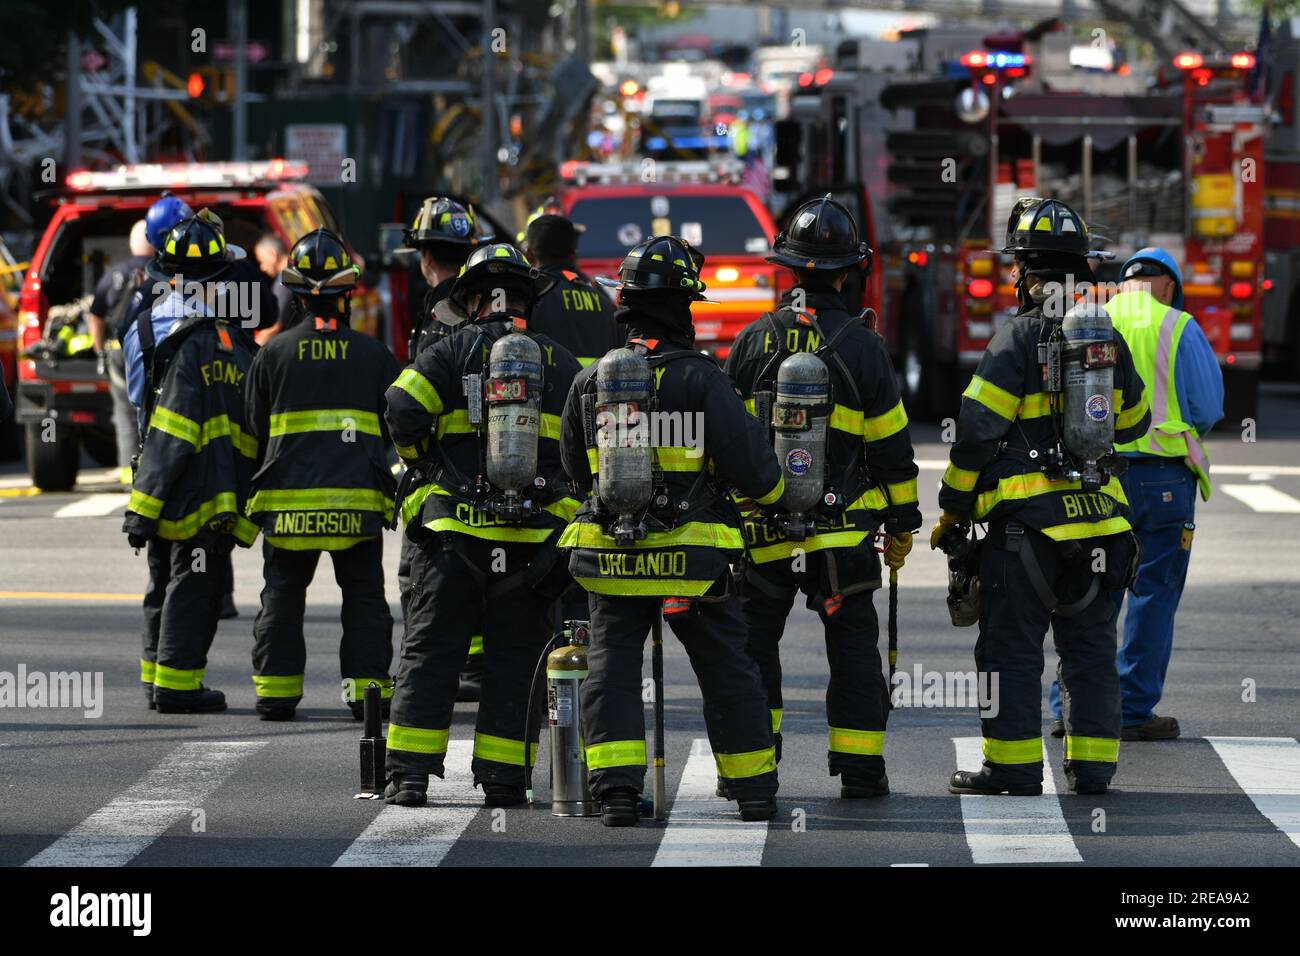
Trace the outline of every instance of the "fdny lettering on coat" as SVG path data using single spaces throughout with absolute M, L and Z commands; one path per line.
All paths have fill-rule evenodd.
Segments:
M 347 350 L 350 343 L 346 340 L 325 339 L 318 337 L 301 339 L 298 343 L 297 354 L 298 360 L 347 360 Z
M 209 386 L 215 383 L 240 386 L 245 373 L 233 363 L 219 359 L 215 359 L 210 362 L 200 366 L 200 372 L 205 384 Z
M 564 287 L 561 291 L 562 300 L 565 310 L 570 311 L 601 313 L 603 293 L 595 290 L 569 287 Z

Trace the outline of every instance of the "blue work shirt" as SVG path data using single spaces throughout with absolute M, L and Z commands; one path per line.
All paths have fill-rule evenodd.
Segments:
M 206 308 L 200 299 L 192 296 L 188 299 L 178 291 L 172 290 L 164 297 L 158 300 L 150 307 L 142 301 L 133 307 L 133 316 L 149 307 L 156 347 L 161 344 L 183 317 L 207 314 Z M 129 399 L 139 414 L 143 402 L 146 377 L 136 321 L 132 318 L 125 333 L 122 344 Z M 139 422 L 143 433 L 147 422 Z
M 1175 364 L 1175 389 L 1183 420 L 1192 425 L 1200 436 L 1204 436 L 1224 415 L 1224 391 L 1223 378 L 1217 356 L 1200 326 L 1194 319 L 1185 325 L 1177 348 Z

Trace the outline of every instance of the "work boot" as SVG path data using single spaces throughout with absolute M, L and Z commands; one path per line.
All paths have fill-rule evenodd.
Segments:
M 1070 789 L 1075 793 L 1081 795 L 1100 795 L 1108 792 L 1108 783 L 1099 781 L 1076 781 L 1070 784 Z
M 384 797 L 386 803 L 408 807 L 419 807 L 427 804 L 428 774 L 411 773 L 393 774 L 386 787 Z
M 765 821 L 772 819 L 777 813 L 777 804 L 775 796 L 751 799 L 741 799 L 737 801 L 742 821 L 750 822 Z
M 1042 783 L 1028 784 L 1001 785 L 993 781 L 986 770 L 983 769 L 977 772 L 956 770 L 951 779 L 948 789 L 950 793 L 957 794 L 990 795 L 1037 796 L 1042 794 Z
M 156 710 L 155 693 L 155 685 L 151 684 L 142 684 L 147 704 L 149 710 Z
M 1142 724 L 1122 727 L 1121 739 L 1127 741 L 1148 741 L 1177 739 L 1180 735 L 1180 728 L 1176 719 L 1169 717 L 1161 717 L 1153 715 L 1152 719 Z
M 723 778 L 718 777 L 715 792 L 717 797 L 728 800 L 731 799 L 730 795 L 729 786 Z
M 605 827 L 628 827 L 637 825 L 640 814 L 640 804 L 638 792 L 630 787 L 616 787 L 606 791 L 600 797 L 602 808 L 601 822 Z
M 227 707 L 224 692 L 202 686 L 198 690 L 180 691 L 155 686 L 155 700 L 156 710 L 160 713 L 213 713 L 226 711 Z
M 356 721 L 360 721 L 364 720 L 364 701 L 348 701 L 348 707 L 353 717 Z M 391 698 L 383 698 L 381 704 L 381 719 L 388 722 L 391 712 Z
M 255 709 L 262 721 L 288 721 L 294 719 L 297 703 L 294 699 L 271 699 L 259 698 L 255 705 Z
M 842 799 L 851 799 L 868 798 L 887 795 L 890 793 L 888 777 L 883 774 L 878 777 L 860 777 L 841 774 L 841 791 L 840 795 Z
M 1065 727 L 1063 719 L 1057 718 L 1050 723 L 1050 736 L 1059 739 L 1065 737 Z
M 483 669 L 480 655 L 476 655 L 468 660 L 465 667 L 459 675 L 459 682 L 458 693 L 456 698 L 457 702 L 476 702 L 480 700 Z
M 223 597 L 219 618 L 221 620 L 237 618 L 239 613 L 234 601 L 232 593 L 227 592 Z
M 484 805 L 488 807 L 500 807 L 517 806 L 527 802 L 524 787 L 505 784 L 493 783 L 482 783 L 484 794 Z

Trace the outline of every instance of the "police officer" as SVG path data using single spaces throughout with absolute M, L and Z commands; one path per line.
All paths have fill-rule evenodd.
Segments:
M 777 309 L 741 330 L 725 365 L 751 407 L 757 392 L 771 393 L 781 361 L 798 352 L 813 352 L 823 359 L 829 373 L 831 399 L 826 461 L 812 461 L 812 468 L 825 469 L 825 491 L 834 497 L 815 512 L 815 525 L 791 538 L 778 523 L 746 518 L 750 562 L 744 578 L 743 605 L 751 653 L 763 674 L 774 730 L 779 736 L 782 708 L 779 642 L 796 593 L 802 591 L 823 622 L 830 674 L 827 696 L 830 775 L 841 777 L 841 797 L 869 797 L 888 793 L 883 751 L 889 696 L 877 646 L 880 628 L 871 597 L 881 583 L 880 563 L 874 548 L 874 534 L 882 525 L 886 533 L 885 562 L 894 570 L 902 567 L 921 519 L 917 498 L 917 471 L 904 410 L 889 355 L 880 337 L 856 316 L 850 316 L 840 292 L 851 271 L 870 269 L 871 251 L 860 238 L 849 210 L 828 196 L 806 203 L 795 212 L 788 231 L 777 237 L 770 261 L 793 270 L 798 284 L 783 297 Z
M 556 279 L 556 286 L 534 305 L 529 322 L 530 328 L 548 335 L 568 348 L 584 367 L 599 359 L 610 350 L 624 345 L 624 338 L 614 320 L 615 307 L 608 295 L 576 267 L 577 246 L 581 228 L 563 215 L 547 212 L 530 219 L 524 234 L 523 249 L 530 262 L 542 272 Z
M 445 301 L 467 258 L 474 249 L 491 242 L 491 235 L 477 235 L 477 225 L 472 209 L 448 198 L 434 196 L 424 200 L 410 229 L 405 231 L 407 247 L 418 252 L 421 275 L 428 286 L 418 308 L 413 312 L 412 331 L 408 346 L 409 361 L 414 362 L 418 354 L 459 327 L 464 318 L 455 310 L 439 306 Z M 460 681 L 458 701 L 478 701 L 481 692 L 483 642 L 481 634 L 476 631 Z M 398 570 L 399 588 L 404 620 L 409 602 L 410 568 L 415 546 L 408 536 L 403 535 Z M 404 498 L 405 506 L 401 515 L 404 528 L 431 489 L 426 485 L 412 489 Z
M 465 327 L 422 351 L 388 391 L 387 421 L 401 457 L 429 483 L 417 509 L 411 509 L 406 533 L 417 545 L 411 567 L 411 590 L 387 741 L 387 766 L 392 779 L 385 796 L 390 803 L 414 807 L 426 803 L 429 772 L 442 776 L 459 671 L 481 620 L 485 662 L 474 744 L 473 773 L 488 806 L 509 806 L 524 801 L 524 761 L 534 759 L 536 742 L 523 740 L 526 702 L 532 671 L 551 634 L 548 608 L 569 580 L 553 543 L 578 505 L 568 494 L 558 450 L 559 414 L 578 366 L 575 358 L 550 338 L 525 330 L 528 306 L 555 281 L 539 273 L 509 244 L 492 244 L 472 252 L 447 301 L 465 316 Z M 494 444 L 511 438 L 507 431 L 484 431 L 484 376 L 501 386 L 485 403 L 534 388 L 525 379 L 497 381 L 496 376 L 510 374 L 509 361 L 493 368 L 487 360 L 495 343 L 513 331 L 529 336 L 540 347 L 541 385 L 536 473 L 525 506 L 487 483 Z M 508 425 L 522 415 L 494 419 Z
M 1200 439 L 1223 417 L 1223 379 L 1216 354 L 1196 320 L 1184 310 L 1181 270 L 1165 249 L 1150 247 L 1139 250 L 1121 267 L 1122 286 L 1105 307 L 1126 342 L 1145 385 L 1145 395 L 1152 409 L 1152 428 L 1139 439 L 1116 446 L 1129 465 L 1120 478 L 1132 510 L 1130 520 L 1141 545 L 1141 560 L 1129 602 L 1118 658 L 1124 740 L 1166 740 L 1178 738 L 1181 729 L 1176 718 L 1156 715 L 1173 647 L 1175 615 L 1183 592 L 1193 539 L 1196 495 L 1208 502 L 1211 490 L 1209 457 Z M 1053 736 L 1063 735 L 1058 686 L 1052 686 Z
M 996 712 L 983 718 L 983 769 L 954 773 L 948 790 L 958 794 L 1041 794 L 1043 755 L 1041 716 L 1042 643 L 1048 628 L 1053 628 L 1065 697 L 1065 770 L 1071 789 L 1079 793 L 1104 793 L 1116 769 L 1120 736 L 1119 688 L 1115 665 L 1115 624 L 1109 594 L 1128 585 L 1135 553 L 1123 488 L 1113 475 L 1094 490 L 1077 477 L 1079 464 L 1061 438 L 1065 412 L 1063 392 L 1044 388 L 1061 371 L 1053 357 L 1061 343 L 1062 321 L 1078 283 L 1091 282 L 1088 231 L 1082 219 L 1064 203 L 1049 199 L 1018 202 L 1004 252 L 1015 256 L 1020 312 L 996 331 L 963 397 L 956 437 L 938 497 L 943 512 L 931 535 L 931 547 L 951 548 L 973 521 L 990 523 L 979 559 L 981 610 L 975 656 L 981 679 L 996 680 Z M 1113 363 L 1113 394 L 1088 397 L 1087 417 L 1114 429 L 1114 441 L 1129 441 L 1144 434 L 1151 416 L 1129 351 L 1121 338 L 1112 335 L 1109 343 L 1098 341 L 1098 361 Z
M 149 327 L 160 332 L 150 367 L 153 380 L 141 398 L 145 437 L 123 527 L 133 548 L 147 545 L 150 583 L 144 602 L 146 629 L 141 675 L 153 688 L 151 703 L 160 713 L 195 713 L 225 710 L 224 693 L 202 686 L 208 649 L 216 632 L 224 583 L 219 564 L 237 542 L 246 547 L 256 539 L 257 528 L 242 515 L 256 456 L 256 444 L 245 430 L 241 386 L 253 358 L 245 337 L 216 315 L 220 281 L 244 251 L 226 242 L 218 219 L 204 211 L 174 226 L 146 271 L 157 281 L 176 284 L 152 305 Z
M 633 542 L 616 539 L 598 496 L 588 500 L 560 542 L 570 550 L 569 570 L 591 597 L 590 675 L 582 686 L 583 731 L 593 796 L 602 801 L 605 826 L 635 826 L 646 764 L 641 678 L 644 641 L 657 616 L 667 610 L 671 627 L 686 648 L 701 687 L 706 725 L 719 775 L 746 820 L 768 820 L 775 813 L 776 753 L 758 668 L 745 652 L 745 630 L 728 566 L 745 548 L 739 517 L 729 497 L 733 488 L 764 506 L 775 505 L 785 486 L 766 436 L 716 362 L 695 349 L 690 303 L 704 299 L 700 270 L 704 257 L 679 238 L 666 236 L 648 239 L 631 248 L 620 269 L 621 306 L 616 319 L 627 327 L 629 346 L 644 355 L 655 380 L 655 406 L 663 421 L 698 422 L 696 435 L 663 433 L 654 450 L 656 486 L 642 520 L 647 534 Z M 578 492 L 590 493 L 599 462 L 598 437 L 584 427 L 584 396 L 596 390 L 599 363 L 582 371 L 566 404 L 561 435 L 565 466 Z
M 290 720 L 303 694 L 306 654 L 303 626 L 306 592 L 323 551 L 329 553 L 342 595 L 342 639 L 340 658 L 345 698 L 357 719 L 361 718 L 364 689 L 371 681 L 381 686 L 383 699 L 391 698 L 392 621 L 384 591 L 381 530 L 391 518 L 396 484 L 387 464 L 388 435 L 383 419 L 385 392 L 401 370 L 386 345 L 349 327 L 350 295 L 360 273 L 340 236 L 320 228 L 296 242 L 279 280 L 300 299 L 305 319 L 272 339 L 259 351 L 249 373 L 245 395 L 247 427 L 257 442 L 259 463 L 246 513 L 264 530 L 264 586 L 254 632 L 253 666 L 257 713 L 265 720 Z

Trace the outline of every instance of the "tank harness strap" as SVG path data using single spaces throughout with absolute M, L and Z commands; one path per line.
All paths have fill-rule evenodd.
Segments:
M 1031 543 L 1027 539 L 1026 528 L 1018 522 L 1009 522 L 1005 528 L 1007 552 L 1018 553 L 1027 576 L 1039 599 L 1050 612 L 1058 616 L 1068 618 L 1076 615 L 1091 605 L 1100 592 L 1100 576 L 1093 572 L 1087 591 L 1078 601 L 1062 605 L 1046 579 Z

